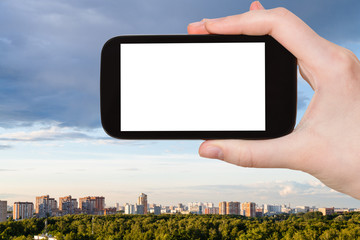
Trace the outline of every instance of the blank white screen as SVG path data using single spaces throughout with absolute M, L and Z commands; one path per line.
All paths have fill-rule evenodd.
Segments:
M 265 43 L 175 43 L 121 44 L 121 88 L 121 131 L 265 131 Z

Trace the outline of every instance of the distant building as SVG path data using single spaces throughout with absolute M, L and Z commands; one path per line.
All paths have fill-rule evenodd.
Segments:
M 343 214 L 351 211 L 350 210 L 349 208 L 335 208 L 334 211 L 334 213 Z
M 0 199 L 0 222 L 3 222 L 7 220 L 7 201 L 1 201 Z
M 132 204 L 130 204 L 126 203 L 125 206 L 124 210 L 124 214 L 135 214 L 135 206 Z
M 52 216 L 54 211 L 55 213 L 57 210 L 57 202 L 54 198 L 50 198 L 49 195 L 45 195 L 43 196 L 36 197 L 35 210 L 35 212 L 39 218 L 43 218 L 45 217 Z
M 102 211 L 104 211 L 104 215 L 113 215 L 117 213 L 117 211 L 116 207 L 114 208 L 106 208 Z
M 226 214 L 229 215 L 240 215 L 240 202 L 227 202 L 226 205 Z
M 141 194 L 138 198 L 137 204 L 139 205 L 143 205 L 144 209 L 143 207 L 143 212 L 141 213 L 137 213 L 140 214 L 147 214 L 148 210 L 148 208 L 147 195 L 143 193 L 141 193 Z
M 75 214 L 78 207 L 78 204 L 77 199 L 71 197 L 71 195 L 64 197 L 60 197 L 59 200 L 59 210 L 60 210 L 62 215 L 73 214 Z
M 209 207 L 204 209 L 204 214 L 219 214 L 219 208 L 217 207 Z
M 263 209 L 261 208 L 256 208 L 256 214 L 255 212 L 256 217 L 263 217 Z
M 161 207 L 159 206 L 154 206 L 153 210 L 154 208 L 154 214 L 156 215 L 160 215 L 161 213 Z
M 284 206 L 278 205 L 276 205 L 264 204 L 264 208 L 263 211 L 264 215 L 270 216 L 273 215 L 278 214 L 282 212 L 282 208 L 284 208 Z
M 143 205 L 135 205 L 135 213 L 138 214 L 142 215 L 145 214 L 145 206 Z
M 102 214 L 105 207 L 105 198 L 101 196 L 102 197 L 94 196 L 87 196 L 89 197 L 84 197 L 79 199 L 79 205 L 81 212 L 85 213 L 86 214 L 93 214 L 100 215 Z
M 204 206 L 202 202 L 191 202 L 193 203 L 188 203 L 188 209 L 189 213 L 196 214 L 203 214 Z
M 181 212 L 185 210 L 185 206 L 181 203 L 179 203 L 177 207 L 177 209 L 180 213 Z
M 246 202 L 241 204 L 241 215 L 243 215 L 249 217 L 255 217 L 256 215 L 256 204 L 253 202 Z
M 318 208 L 318 211 L 322 213 L 324 216 L 329 215 L 335 214 L 334 213 L 334 207 L 330 208 Z
M 206 207 L 207 206 L 203 202 L 191 202 L 189 203 L 188 204 L 188 212 L 194 214 L 204 214 L 204 210 Z
M 221 202 L 219 204 L 219 214 L 222 215 L 226 215 L 227 211 L 226 212 L 226 207 L 227 205 L 225 201 Z
M 161 206 L 157 206 L 156 204 L 150 204 L 149 207 L 149 213 L 155 214 L 156 215 L 160 215 L 161 213 Z M 176 209 L 179 209 L 177 207 L 176 207 Z M 178 210 L 176 210 L 174 210 L 176 211 Z
M 310 207 L 308 206 L 296 206 L 294 209 L 294 213 L 306 213 L 310 211 Z
M 24 219 L 28 219 L 33 217 L 34 208 L 34 204 L 31 202 L 15 202 L 13 208 L 13 219 L 16 220 Z

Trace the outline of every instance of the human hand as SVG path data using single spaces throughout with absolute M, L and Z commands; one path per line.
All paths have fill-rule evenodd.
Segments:
M 300 122 L 292 133 L 280 138 L 268 140 L 207 140 L 199 147 L 199 154 L 203 157 L 220 159 L 233 164 L 245 167 L 266 168 L 287 168 L 306 172 L 317 178 L 329 187 L 358 199 L 360 198 L 360 62 L 352 52 L 322 38 L 317 34 L 299 18 L 284 8 L 265 10 L 259 2 L 253 2 L 249 12 L 242 14 L 215 19 L 206 19 L 188 25 L 188 34 L 222 34 L 271 35 L 294 55 L 297 59 L 301 75 L 310 85 L 314 90 L 314 95 L 307 109 Z

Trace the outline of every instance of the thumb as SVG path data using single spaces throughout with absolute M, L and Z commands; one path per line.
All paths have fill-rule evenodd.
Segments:
M 263 10 L 264 8 L 260 2 L 259 1 L 255 1 L 251 3 L 250 7 L 250 11 L 255 10 Z
M 223 160 L 229 163 L 244 167 L 265 168 L 287 168 L 299 170 L 303 169 L 304 166 L 300 166 L 305 163 L 299 159 L 303 156 L 302 152 L 306 141 L 300 138 L 296 132 L 293 132 L 292 134 L 279 138 L 268 140 L 208 140 L 202 143 L 199 149 L 200 156 L 207 158 L 213 158 Z

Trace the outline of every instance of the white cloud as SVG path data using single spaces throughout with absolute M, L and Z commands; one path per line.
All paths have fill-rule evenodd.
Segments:
M 293 188 L 292 186 L 284 186 L 282 190 L 280 191 L 279 192 L 280 196 L 286 196 L 292 194 L 296 194 L 296 193 Z
M 8 129 L 3 131 L 3 133 L 0 133 L 0 141 L 38 141 L 61 140 L 70 140 L 83 139 L 92 138 L 86 132 L 70 127 L 62 127 L 60 123 L 56 122 L 51 122 L 49 123 L 39 123 L 34 125 L 34 126 L 22 128 L 19 132 L 19 130 L 13 132 L 14 129 Z

